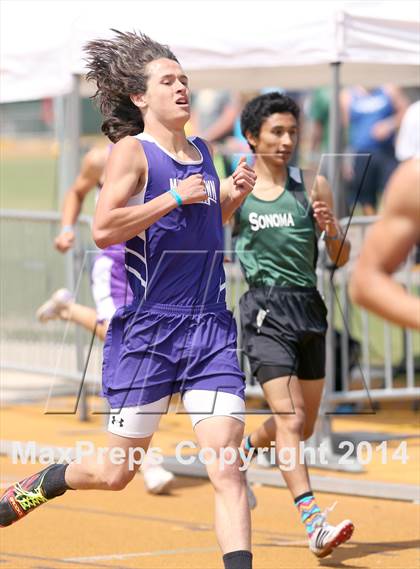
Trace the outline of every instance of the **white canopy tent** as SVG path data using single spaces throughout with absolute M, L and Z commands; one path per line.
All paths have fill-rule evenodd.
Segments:
M 1 4 L 0 42 L 1 72 L 0 102 L 27 100 L 69 92 L 72 87 L 71 75 L 84 73 L 83 44 L 90 39 L 111 36 L 110 28 L 125 30 L 139 29 L 158 40 L 169 44 L 189 74 L 193 89 L 208 87 L 247 90 L 273 85 L 291 89 L 305 89 L 331 83 L 330 63 L 341 62 L 340 80 L 342 85 L 361 84 L 372 86 L 391 80 L 401 85 L 411 85 L 419 83 L 420 43 L 420 12 L 416 1 L 388 2 L 298 1 L 264 0 L 222 1 L 196 0 L 169 0 L 107 1 L 99 4 L 95 1 L 78 2 L 63 0 L 59 2 L 24 0 L 18 2 L 3 0 Z
M 90 39 L 113 36 L 110 28 L 125 30 L 139 29 L 154 38 L 170 45 L 190 77 L 192 89 L 210 87 L 240 90 L 251 90 L 267 86 L 277 86 L 288 89 L 303 89 L 330 84 L 333 89 L 331 116 L 331 153 L 338 152 L 338 93 L 340 85 L 363 84 L 368 87 L 391 81 L 403 86 L 419 85 L 420 81 L 420 14 L 417 1 L 404 0 L 397 3 L 382 1 L 351 2 L 339 0 L 332 1 L 236 0 L 187 0 L 83 1 L 62 0 L 58 2 L 25 0 L 2 0 L 0 26 L 0 102 L 27 100 L 73 92 L 73 109 L 68 124 L 72 131 L 70 137 L 74 146 L 78 140 L 77 121 L 79 89 L 77 78 L 85 72 L 83 46 Z M 72 177 L 77 166 L 77 153 L 73 152 L 73 160 Z

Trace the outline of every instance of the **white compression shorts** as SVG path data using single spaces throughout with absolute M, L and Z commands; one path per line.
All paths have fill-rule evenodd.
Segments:
M 155 402 L 146 405 L 116 409 L 111 409 L 108 427 L 108 431 L 114 434 L 130 438 L 145 438 L 150 436 L 157 430 L 161 417 L 169 411 L 170 395 Z M 189 390 L 184 393 L 182 400 L 185 410 L 190 416 L 193 428 L 201 421 L 215 416 L 227 416 L 245 422 L 245 402 L 241 397 L 227 392 L 203 390 Z
M 97 313 L 97 319 L 100 323 L 105 320 L 110 321 L 118 307 L 115 299 L 112 294 L 112 270 L 114 262 L 112 259 L 106 256 L 101 256 L 94 262 L 92 273 L 92 293 L 95 301 Z

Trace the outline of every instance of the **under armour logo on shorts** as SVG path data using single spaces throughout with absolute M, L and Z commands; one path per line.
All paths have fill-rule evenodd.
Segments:
M 122 417 L 118 422 L 120 427 L 122 427 L 124 423 L 124 419 Z M 112 420 L 111 423 L 114 424 L 117 422 L 116 416 L 114 416 L 116 415 L 112 416 Z

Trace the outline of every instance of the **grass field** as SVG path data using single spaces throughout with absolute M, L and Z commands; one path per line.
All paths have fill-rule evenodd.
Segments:
M 47 210 L 58 210 L 60 206 L 59 202 L 58 173 L 58 161 L 51 157 L 15 157 L 6 159 L 2 157 L 0 164 L 0 204 L 2 209 Z M 94 191 L 88 197 L 84 206 L 84 212 L 92 215 L 94 208 Z
M 0 171 L 1 199 L 1 208 L 6 209 L 51 210 L 57 209 L 56 181 L 57 177 L 56 170 L 56 161 L 50 158 L 29 158 L 25 159 L 15 158 L 14 159 L 2 160 Z

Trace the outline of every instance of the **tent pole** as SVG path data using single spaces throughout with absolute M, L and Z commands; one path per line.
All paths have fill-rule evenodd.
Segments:
M 61 95 L 54 97 L 54 143 L 57 149 L 57 180 L 54 199 L 55 209 L 59 209 L 61 206 L 65 190 L 64 175 L 64 166 L 65 162 L 64 158 L 65 128 L 65 95 Z
M 333 192 L 335 213 L 340 217 L 341 204 L 342 198 L 340 188 L 340 141 L 341 127 L 339 99 L 340 91 L 340 62 L 333 62 L 331 65 L 331 102 L 329 128 L 329 151 L 330 155 L 329 164 L 329 179 Z
M 72 82 L 72 90 L 69 96 L 69 119 L 68 123 L 69 149 L 69 170 L 71 181 L 72 183 L 78 174 L 80 162 L 80 86 L 80 79 L 79 75 L 73 75 Z
M 340 164 L 338 155 L 340 151 L 340 127 L 339 104 L 340 78 L 340 62 L 333 62 L 331 65 L 331 99 L 329 123 L 329 145 L 328 172 L 328 180 L 332 189 L 334 200 L 334 213 L 339 216 L 339 202 L 340 198 L 339 177 Z M 327 331 L 326 342 L 327 346 L 326 353 L 326 370 L 325 401 L 328 401 L 328 395 L 335 391 L 335 349 L 334 314 L 335 310 L 334 283 L 328 278 L 328 315 L 329 325 Z M 326 404 L 323 409 L 322 417 L 320 417 L 322 438 L 328 440 L 331 438 L 331 416 L 327 413 L 331 411 Z
M 72 90 L 69 96 L 68 120 L 67 125 L 68 142 L 67 165 L 66 163 L 69 185 L 73 183 L 78 174 L 80 166 L 80 145 L 81 115 L 80 92 L 80 75 L 74 74 L 72 78 Z M 67 264 L 66 268 L 67 280 L 72 285 L 70 289 L 76 294 L 80 296 L 80 290 L 75 290 L 76 285 L 80 282 L 82 266 L 82 256 L 80 237 L 78 229 L 76 226 L 76 237 L 74 247 L 70 249 L 66 256 Z M 75 327 L 75 337 L 76 359 L 78 373 L 81 379 L 85 365 L 83 338 L 82 329 L 78 326 Z M 88 421 L 88 415 L 86 393 L 86 387 L 83 386 L 80 393 L 80 398 L 78 403 L 79 417 L 81 421 Z

